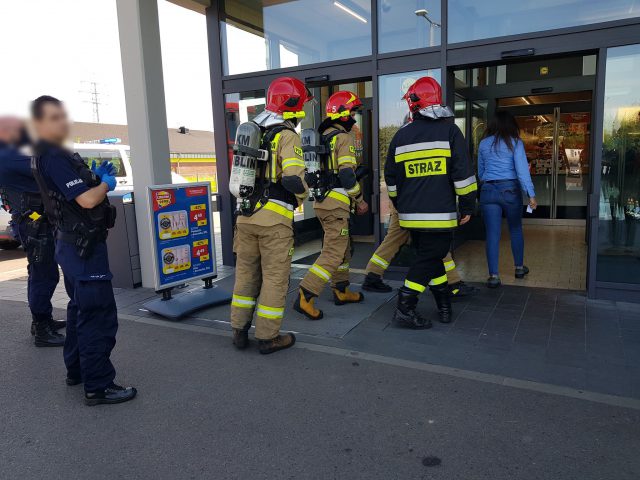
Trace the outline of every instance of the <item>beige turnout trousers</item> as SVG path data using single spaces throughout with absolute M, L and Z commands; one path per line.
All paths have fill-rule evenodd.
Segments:
M 302 281 L 300 286 L 315 295 L 319 295 L 327 282 L 331 281 L 332 286 L 349 280 L 349 263 L 351 258 L 349 228 L 349 211 L 342 209 L 327 210 L 317 209 L 315 211 L 324 231 L 323 247 L 319 257 L 309 270 Z
M 294 240 L 292 227 L 281 224 L 273 225 L 268 227 L 238 222 L 234 238 L 234 250 L 237 255 L 236 274 L 231 310 L 231 323 L 233 328 L 242 329 L 251 324 L 254 312 L 256 313 L 255 337 L 260 340 L 270 340 L 278 335 L 281 327 L 289 284 L 289 279 Z
M 372 273 L 383 276 L 391 261 L 395 256 L 403 245 L 407 244 L 410 240 L 410 232 L 400 227 L 397 211 L 392 206 L 389 225 L 387 233 L 383 241 L 379 246 L 370 259 L 366 268 L 366 273 Z M 461 278 L 456 269 L 455 263 L 450 251 L 443 260 L 449 284 L 453 284 L 459 282 Z

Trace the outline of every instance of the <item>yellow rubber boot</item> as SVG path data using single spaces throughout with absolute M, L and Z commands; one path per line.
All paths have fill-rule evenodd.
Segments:
M 294 303 L 294 309 L 299 312 L 303 314 L 312 320 L 318 320 L 323 318 L 323 312 L 315 307 L 314 303 L 316 298 L 316 296 L 300 288 L 299 290 L 299 294 Z
M 350 291 L 347 284 L 341 283 L 343 284 L 336 284 L 336 286 L 332 288 L 334 296 L 334 301 L 335 305 L 344 305 L 350 303 L 358 303 L 364 300 L 364 296 L 362 293 Z

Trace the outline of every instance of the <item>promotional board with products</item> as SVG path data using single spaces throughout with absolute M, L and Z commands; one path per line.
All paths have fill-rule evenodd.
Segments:
M 230 301 L 231 295 L 218 289 L 212 281 L 217 275 L 213 221 L 211 209 L 210 183 L 179 184 L 152 186 L 148 187 L 153 240 L 153 249 L 155 280 L 155 289 L 163 294 L 162 299 L 154 300 L 145 304 L 146 308 L 155 313 L 171 318 L 178 318 L 197 309 Z M 170 295 L 173 287 L 182 286 L 189 282 L 200 279 L 204 280 L 204 286 L 185 290 L 174 296 Z
M 216 276 L 216 265 L 211 212 L 211 197 L 209 184 L 205 183 L 188 184 L 168 185 L 149 187 L 150 201 L 153 216 L 152 220 L 154 237 L 156 276 L 156 290 L 161 290 L 193 280 Z

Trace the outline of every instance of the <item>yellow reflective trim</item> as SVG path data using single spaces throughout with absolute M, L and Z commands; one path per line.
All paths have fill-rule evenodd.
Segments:
M 27 217 L 30 219 L 35 222 L 43 216 L 39 214 L 40 213 L 34 211 Z
M 242 296 L 233 294 L 233 299 L 236 299 L 248 301 L 253 301 L 255 304 L 255 298 L 253 297 Z
M 330 157 L 330 162 L 329 169 L 332 170 L 337 170 L 337 168 L 335 156 L 335 148 L 337 140 L 337 135 L 334 135 L 331 139 L 330 144 L 330 148 L 331 152 Z
M 447 282 L 447 277 L 446 272 L 445 274 L 439 277 L 437 277 L 433 279 L 429 282 L 429 285 L 434 286 L 442 284 Z
M 399 220 L 400 226 L 404 228 L 423 228 L 427 229 L 446 228 L 453 228 L 458 226 L 457 220 Z
M 456 267 L 455 263 L 452 259 L 451 261 L 444 262 L 444 266 L 446 271 L 451 271 L 455 269 Z
M 426 290 L 426 286 L 407 280 L 405 280 L 404 285 L 404 286 L 413 290 L 421 293 L 425 291 Z
M 370 261 L 376 264 L 386 270 L 388 268 L 389 264 L 386 260 L 379 256 L 375 254 L 371 257 Z
M 240 308 L 253 309 L 255 305 L 256 304 L 247 304 L 241 303 L 237 301 L 233 301 L 232 300 L 231 305 Z
M 270 161 L 271 165 L 271 175 L 270 177 L 274 182 L 277 177 L 277 154 L 279 143 L 281 137 L 281 133 L 277 133 L 271 142 L 271 157 Z
M 285 217 L 289 219 L 293 220 L 294 216 L 294 212 L 282 206 L 269 201 L 262 208 L 272 211 Z M 257 208 L 261 207 L 263 205 L 260 203 L 258 203 Z
M 331 275 L 327 270 L 320 266 L 316 264 L 313 264 L 309 271 L 325 281 L 329 281 L 331 279 Z
M 304 168 L 305 166 L 304 162 L 301 160 L 297 158 L 287 158 L 282 161 L 282 166 L 283 170 L 290 167 L 300 167 Z
M 285 120 L 289 119 L 298 118 L 300 119 L 305 118 L 306 114 L 305 111 L 301 110 L 303 111 L 291 112 L 283 112 L 282 116 Z
M 279 319 L 283 318 L 283 312 L 279 313 L 274 313 L 267 311 L 266 311 L 259 308 L 256 311 L 256 315 L 264 318 L 273 319 Z
M 343 194 L 336 192 L 332 190 L 328 193 L 327 198 L 332 198 L 339 201 L 349 205 L 351 204 L 350 199 L 349 197 Z
M 351 196 L 357 197 L 360 192 L 361 191 L 360 186 L 357 182 L 356 185 L 352 188 L 346 191 Z
M 388 195 L 390 198 L 394 198 L 397 197 L 397 191 L 388 191 Z
M 340 271 L 348 271 L 349 269 L 349 263 L 345 263 L 347 264 L 343 264 L 339 266 L 338 266 L 337 270 Z
M 329 118 L 333 120 L 339 119 L 343 117 L 347 117 L 351 115 L 351 114 L 350 110 L 344 110 L 341 112 L 333 113 L 329 114 Z
M 237 295 L 233 294 L 231 305 L 236 307 L 241 308 L 253 309 L 256 303 L 255 298 L 251 297 Z
M 462 196 L 477 190 L 477 183 L 473 183 L 463 188 L 455 188 L 455 191 L 457 195 Z
M 337 161 L 339 166 L 350 164 L 356 164 L 356 158 L 353 156 L 342 156 L 337 159 Z
M 283 313 L 284 311 L 284 307 L 270 307 L 265 305 L 259 304 L 258 305 L 258 309 L 269 312 L 274 313 Z
M 398 154 L 399 155 L 395 155 L 395 163 L 403 162 L 409 160 L 421 159 L 437 157 L 451 157 L 451 149 L 431 149 L 429 150 L 420 150 Z
M 256 314 L 264 318 L 275 319 L 279 319 L 283 317 L 284 311 L 284 307 L 271 307 L 260 304 L 258 304 Z

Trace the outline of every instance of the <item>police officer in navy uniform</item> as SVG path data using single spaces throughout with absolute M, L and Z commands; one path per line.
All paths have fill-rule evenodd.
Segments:
M 47 213 L 57 229 L 55 256 L 63 271 L 65 288 L 69 296 L 67 311 L 67 337 L 64 348 L 64 359 L 67 370 L 67 385 L 84 384 L 86 405 L 121 403 L 133 399 L 138 391 L 132 387 L 123 387 L 114 383 L 116 372 L 110 360 L 118 326 L 116 305 L 112 286 L 107 253 L 106 237 L 115 220 L 115 211 L 106 198 L 107 193 L 116 187 L 114 166 L 106 162 L 90 169 L 79 156 L 64 148 L 70 127 L 66 112 L 61 102 L 51 96 L 42 96 L 32 102 L 32 117 L 39 140 L 32 163 L 32 170 L 39 187 Z
M 21 243 L 27 255 L 28 285 L 27 293 L 29 306 L 32 316 L 31 332 L 34 337 L 34 342 L 37 347 L 60 347 L 64 345 L 65 337 L 56 331 L 65 327 L 66 322 L 53 320 L 51 299 L 59 280 L 58 266 L 54 259 L 54 247 L 53 228 L 44 214 L 44 208 L 37 186 L 30 169 L 30 157 L 22 154 L 18 148 L 30 142 L 22 121 L 12 117 L 2 117 L 0 121 L 0 195 L 2 199 L 2 207 L 11 214 L 14 235 Z

